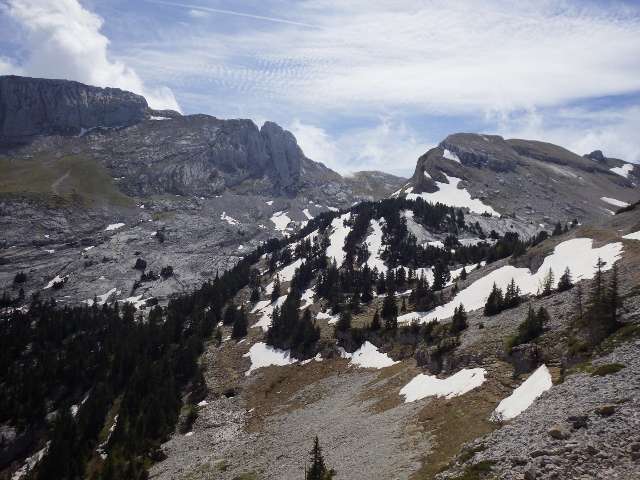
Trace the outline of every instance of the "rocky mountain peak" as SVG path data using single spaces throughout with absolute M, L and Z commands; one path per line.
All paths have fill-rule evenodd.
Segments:
M 85 85 L 74 81 L 13 76 L 0 76 L 0 144 L 8 144 L 23 143 L 38 135 L 77 135 L 84 131 L 97 127 L 118 127 L 134 125 L 144 120 L 147 115 L 148 106 L 144 97 L 116 88 L 103 88 Z
M 303 161 L 305 158 L 304 154 L 298 145 L 294 135 L 273 122 L 267 121 L 259 131 L 264 141 L 266 150 L 272 164 L 273 170 L 270 169 L 270 175 L 274 178 L 276 188 L 285 191 L 292 191 L 299 182 L 301 174 Z

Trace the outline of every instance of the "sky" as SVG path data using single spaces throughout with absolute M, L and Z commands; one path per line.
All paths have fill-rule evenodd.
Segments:
M 474 132 L 554 142 L 582 155 L 599 148 L 608 156 L 640 164 L 640 1 L 565 1 L 448 0 L 418 1 L 392 0 L 183 0 L 0 0 L 0 73 L 71 79 L 99 86 L 115 86 L 144 95 L 152 107 L 176 109 L 186 114 L 205 113 L 221 118 L 250 118 L 259 125 L 270 119 L 293 132 L 306 155 L 343 173 L 367 169 L 411 176 L 418 157 L 453 132 Z

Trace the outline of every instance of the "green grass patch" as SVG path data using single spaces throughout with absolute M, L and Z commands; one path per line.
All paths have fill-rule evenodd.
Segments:
M 626 367 L 624 365 L 617 363 L 607 364 L 601 365 L 594 367 L 591 373 L 592 376 L 604 376 L 616 373 Z
M 96 204 L 105 203 L 117 206 L 128 207 L 135 205 L 133 200 L 119 191 L 108 171 L 98 161 L 79 155 L 65 155 L 58 157 L 50 155 L 38 155 L 30 159 L 0 158 L 0 194 L 16 194 L 47 199 L 55 199 L 90 206 Z

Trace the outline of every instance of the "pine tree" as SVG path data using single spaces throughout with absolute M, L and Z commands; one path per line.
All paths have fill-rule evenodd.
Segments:
M 276 301 L 281 295 L 281 288 L 280 279 L 278 275 L 277 274 L 274 280 L 273 285 L 273 289 L 271 293 L 271 301 L 272 303 Z
M 248 323 L 247 316 L 244 309 L 243 305 L 240 310 L 237 314 L 233 324 L 232 332 L 231 337 L 236 340 L 244 337 L 247 335 Z
M 260 299 L 260 291 L 259 287 L 255 287 L 251 290 L 250 301 L 252 303 L 257 303 Z
M 560 278 L 557 286 L 558 292 L 561 292 L 569 290 L 573 287 L 573 283 L 569 267 L 566 268 L 563 274 Z
M 461 272 L 460 275 L 460 279 L 464 281 L 465 280 L 466 280 L 468 275 L 465 267 L 463 267 Z
M 520 289 L 515 283 L 515 280 L 513 278 L 507 287 L 504 298 L 503 307 L 504 309 L 513 308 L 517 307 L 521 302 Z
M 233 302 L 230 302 L 225 311 L 225 313 L 223 319 L 223 324 L 226 325 L 233 325 L 236 319 L 237 313 L 237 308 Z M 123 308 L 127 307 L 126 303 Z
M 550 267 L 542 281 L 541 290 L 541 296 L 547 296 L 551 294 L 555 284 L 555 279 L 553 270 Z
M 484 316 L 491 316 L 499 313 L 503 310 L 504 300 L 503 294 L 501 289 L 494 283 L 491 291 L 489 295 L 485 304 L 484 311 Z
M 334 477 L 335 473 L 334 469 L 328 470 L 325 465 L 324 460 L 318 438 L 316 435 L 314 442 L 314 446 L 310 452 L 310 465 L 309 469 L 305 471 L 305 480 L 330 480 Z
M 467 319 L 467 315 L 463 304 L 460 305 L 454 309 L 454 314 L 452 319 L 451 328 L 451 333 L 456 335 L 468 327 Z
M 384 300 L 381 313 L 382 317 L 385 321 L 385 328 L 388 330 L 395 330 L 397 327 L 397 320 L 398 310 L 395 293 L 391 292 L 387 294 Z
M 442 290 L 451 278 L 450 271 L 446 263 L 442 260 L 438 260 L 435 264 L 433 268 L 434 279 L 433 282 L 433 287 L 432 285 L 434 291 Z

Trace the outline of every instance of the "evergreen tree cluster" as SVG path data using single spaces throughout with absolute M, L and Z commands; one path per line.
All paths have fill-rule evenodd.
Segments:
M 494 283 L 490 293 L 485 304 L 484 311 L 484 316 L 490 316 L 495 315 L 507 309 L 515 308 L 522 303 L 522 298 L 520 289 L 515 283 L 514 279 L 512 279 L 505 292 Z
M 549 320 L 549 313 L 542 307 L 538 308 L 537 313 L 534 309 L 530 303 L 526 318 L 518 327 L 517 333 L 512 337 L 508 339 L 507 346 L 509 353 L 517 345 L 528 343 L 537 338 L 544 332 L 544 326 Z

